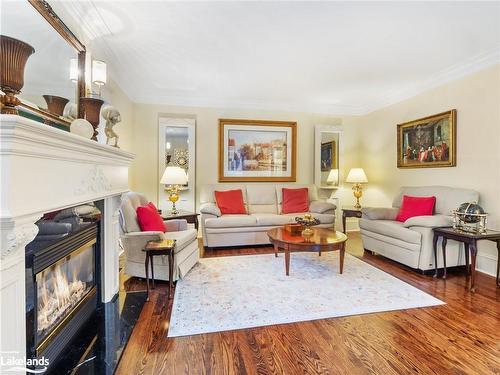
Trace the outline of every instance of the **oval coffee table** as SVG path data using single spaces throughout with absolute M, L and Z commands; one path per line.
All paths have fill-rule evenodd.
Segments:
M 275 250 L 275 255 L 277 258 L 280 248 L 285 252 L 285 265 L 286 275 L 289 276 L 290 258 L 290 252 L 302 252 L 309 251 L 318 252 L 321 257 L 321 252 L 339 250 L 340 263 L 339 261 L 340 274 L 343 274 L 343 268 L 345 249 L 345 244 L 347 240 L 347 236 L 340 232 L 323 228 L 313 228 L 314 234 L 309 238 L 304 238 L 301 234 L 293 235 L 282 227 L 269 230 L 267 234 Z

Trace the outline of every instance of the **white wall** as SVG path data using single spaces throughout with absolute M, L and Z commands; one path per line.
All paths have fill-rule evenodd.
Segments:
M 500 64 L 434 89 L 407 100 L 358 118 L 360 124 L 359 145 L 362 165 L 365 169 L 369 182 L 363 198 L 363 205 L 368 206 L 390 206 L 393 197 L 401 185 L 442 185 L 475 189 L 480 192 L 480 203 L 490 215 L 488 227 L 500 230 Z M 408 121 L 449 110 L 453 108 L 457 109 L 457 167 L 447 168 L 397 169 L 396 164 L 396 124 Z M 478 269 L 491 274 L 496 273 L 496 264 L 497 250 L 492 242 L 483 241 L 479 247 Z

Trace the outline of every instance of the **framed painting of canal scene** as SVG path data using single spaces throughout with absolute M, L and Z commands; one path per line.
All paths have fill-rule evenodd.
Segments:
M 397 125 L 397 168 L 403 168 L 456 167 L 456 110 L 449 111 Z
M 296 122 L 249 120 L 227 119 L 219 119 L 219 182 L 296 182 Z

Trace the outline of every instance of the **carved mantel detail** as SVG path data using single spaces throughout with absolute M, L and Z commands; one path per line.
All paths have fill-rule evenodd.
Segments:
M 0 269 L 4 269 L 10 267 L 12 263 L 10 258 L 24 257 L 24 249 L 26 245 L 34 239 L 38 232 L 38 228 L 35 223 L 39 217 L 38 215 L 27 220 L 25 219 L 22 223 L 10 222 L 6 222 L 2 223 L 0 230 L 1 241 L 2 245 L 1 250 L 1 264 Z M 22 255 L 17 253 L 22 252 Z
M 106 176 L 102 168 L 97 165 L 94 165 L 86 177 L 82 179 L 81 184 L 75 191 L 75 195 L 84 195 L 89 193 L 93 193 L 106 192 L 111 190 L 112 184 Z

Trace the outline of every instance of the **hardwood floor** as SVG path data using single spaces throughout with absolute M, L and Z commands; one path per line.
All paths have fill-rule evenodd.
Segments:
M 461 273 L 450 272 L 447 280 L 437 279 L 414 272 L 384 258 L 363 252 L 359 234 L 350 232 L 347 250 L 367 262 L 445 301 L 447 305 L 328 319 L 176 338 L 167 338 L 171 302 L 166 303 L 167 283 L 160 283 L 151 295 L 151 301 L 145 305 L 142 314 L 123 355 L 117 375 L 144 374 L 366 374 L 500 374 L 500 288 L 496 288 L 494 278 L 478 273 L 475 294 L 468 291 L 465 278 Z M 202 255 L 206 257 L 250 254 L 274 251 L 271 247 L 261 248 L 209 251 Z M 124 280 L 123 287 L 129 290 L 145 290 L 145 282 L 137 279 Z

